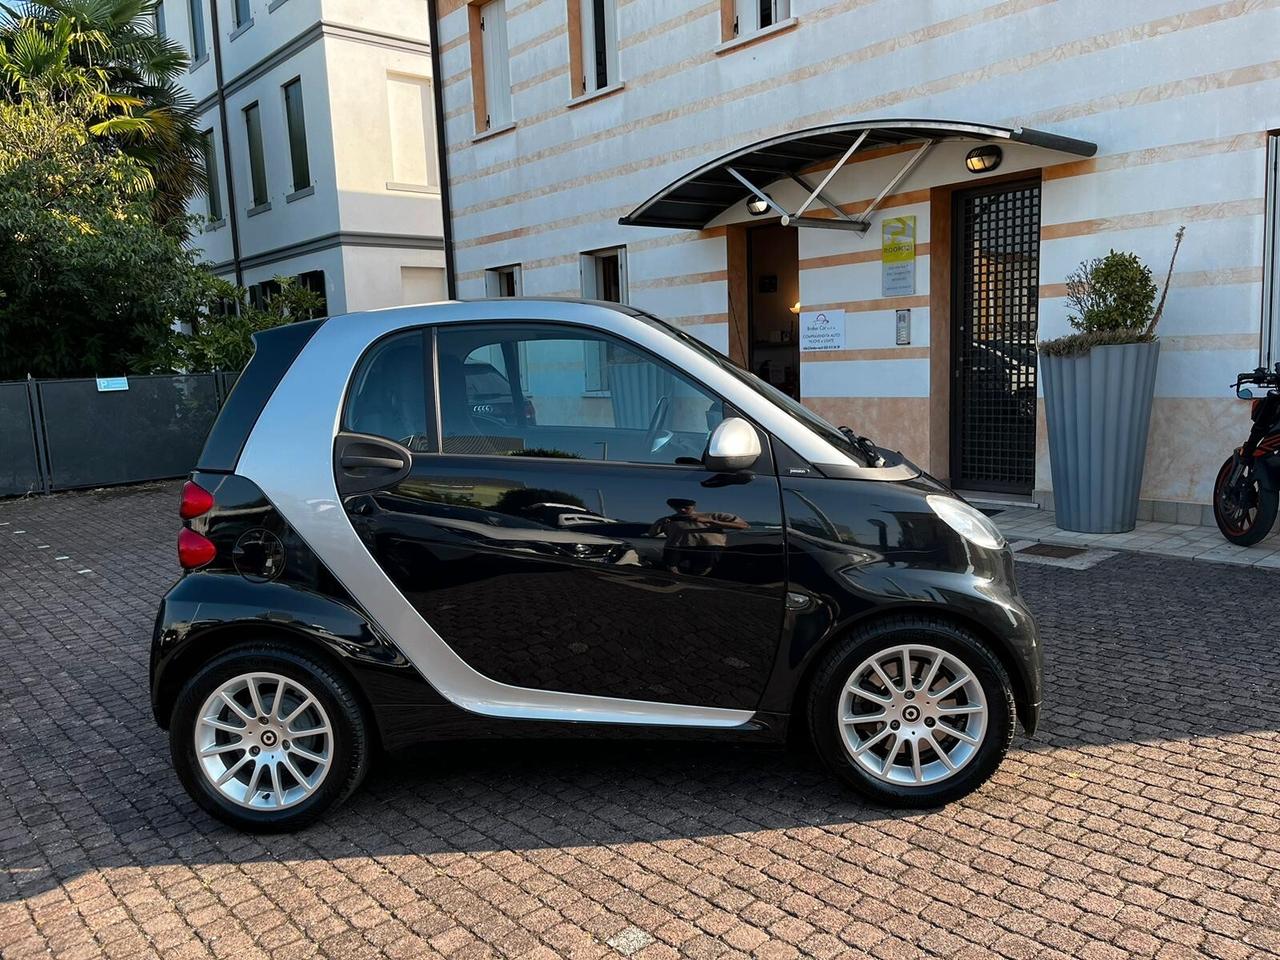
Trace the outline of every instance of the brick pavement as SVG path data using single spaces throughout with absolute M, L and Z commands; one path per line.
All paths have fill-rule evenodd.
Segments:
M 1035 742 L 1020 738 L 990 786 L 944 811 L 904 815 L 869 808 L 837 789 L 810 756 L 773 749 L 671 744 L 599 743 L 451 745 L 379 765 L 359 795 L 323 823 L 294 837 L 243 837 L 208 820 L 186 799 L 170 770 L 166 740 L 148 716 L 145 663 L 155 601 L 174 578 L 175 486 L 168 485 L 0 503 L 0 957 L 36 957 L 601 957 L 1076 956 L 1238 957 L 1280 955 L 1280 667 L 1278 574 L 1270 571 L 1123 553 L 1083 572 L 1021 563 L 1021 586 L 1040 621 L 1048 652 L 1045 718 Z

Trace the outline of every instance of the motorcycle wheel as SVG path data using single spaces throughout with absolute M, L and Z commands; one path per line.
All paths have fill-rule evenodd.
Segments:
M 1215 519 L 1220 530 L 1226 539 L 1235 545 L 1248 546 L 1258 543 L 1270 532 L 1277 515 L 1278 496 L 1276 490 L 1268 490 L 1260 485 L 1258 472 L 1253 464 L 1248 465 L 1245 475 L 1231 489 L 1230 480 L 1236 461 L 1233 455 L 1227 459 L 1218 473 L 1214 488 L 1213 506 Z

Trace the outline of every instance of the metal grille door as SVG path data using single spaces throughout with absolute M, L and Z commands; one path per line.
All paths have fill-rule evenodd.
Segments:
M 957 193 L 954 208 L 953 375 L 951 450 L 953 484 L 962 488 L 1030 494 L 1034 480 L 1036 421 L 1036 354 L 1039 275 L 1040 185 L 1038 181 Z

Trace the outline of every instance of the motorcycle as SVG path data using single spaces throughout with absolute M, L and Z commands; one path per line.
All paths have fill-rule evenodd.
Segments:
M 1280 362 L 1271 370 L 1261 367 L 1249 373 L 1240 373 L 1235 383 L 1237 397 L 1252 400 L 1251 415 L 1253 425 L 1247 441 L 1226 460 L 1219 471 L 1214 485 L 1213 504 L 1215 519 L 1222 534 L 1233 544 L 1248 546 L 1258 542 L 1268 535 L 1275 521 L 1280 490 Z M 1266 392 L 1255 397 L 1254 386 Z

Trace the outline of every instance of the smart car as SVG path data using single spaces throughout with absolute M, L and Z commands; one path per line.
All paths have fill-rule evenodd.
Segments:
M 676 327 L 619 304 L 515 298 L 406 307 L 293 323 L 256 335 L 256 352 L 226 401 L 181 496 L 178 559 L 185 573 L 160 604 L 151 651 L 150 688 L 155 718 L 168 731 L 175 772 L 200 808 L 245 830 L 286 831 L 311 823 L 358 788 L 373 755 L 435 740 L 585 733 L 786 742 L 792 732 L 808 739 L 835 776 L 877 804 L 906 807 L 940 806 L 977 788 L 998 768 L 1019 723 L 1031 734 L 1041 704 L 1041 653 L 1033 619 L 1016 590 L 1012 555 L 992 521 L 899 454 L 819 416 Z M 465 377 L 483 364 L 508 386 L 500 417 L 478 411 Z

